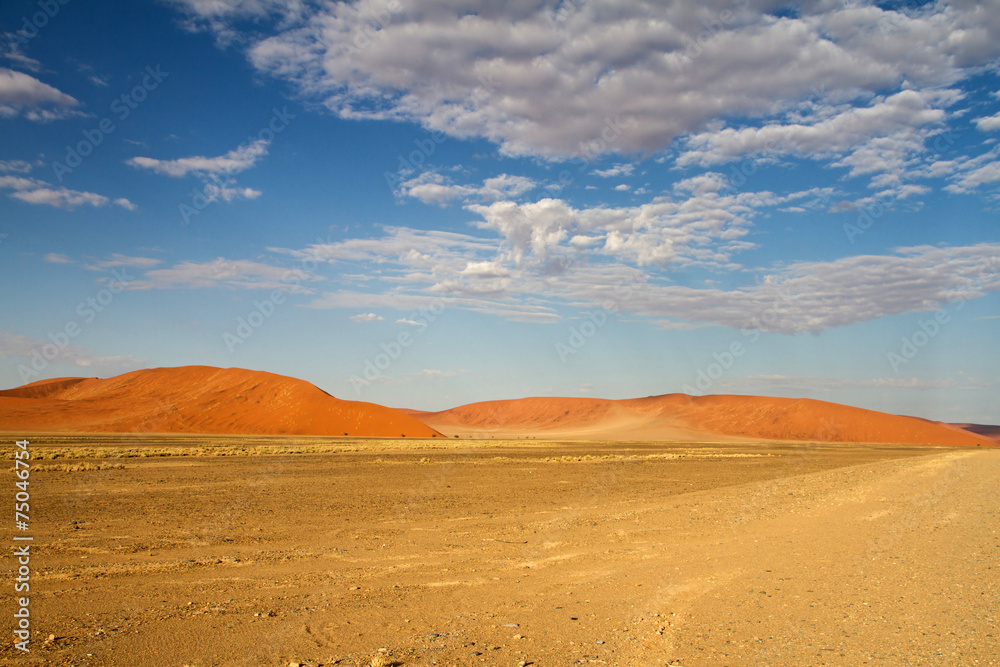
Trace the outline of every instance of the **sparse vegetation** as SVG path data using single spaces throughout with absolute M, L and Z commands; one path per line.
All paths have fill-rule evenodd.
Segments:
M 31 467 L 32 472 L 59 471 L 70 472 L 93 471 L 116 469 L 125 469 L 124 464 L 107 462 L 103 463 L 95 464 L 85 462 L 83 463 L 77 463 L 47 464 L 35 465 Z M 11 468 L 7 470 L 13 472 L 15 468 Z
M 440 450 L 470 447 L 493 448 L 524 444 L 511 440 L 452 442 L 442 439 L 418 438 L 331 438 L 312 436 L 229 436 L 207 435 L 154 435 L 109 433 L 105 434 L 91 434 L 25 435 L 32 441 L 32 461 L 46 460 L 115 459 L 172 457 L 214 457 L 292 455 L 378 452 L 392 450 Z M 12 460 L 14 456 L 13 448 L 0 452 L 0 460 Z

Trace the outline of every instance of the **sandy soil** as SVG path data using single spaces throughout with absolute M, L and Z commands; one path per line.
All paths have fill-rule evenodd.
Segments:
M 373 654 L 399 665 L 1000 665 L 1000 449 L 784 444 L 450 443 L 431 450 L 389 450 L 393 443 L 360 442 L 361 452 L 105 459 L 86 463 L 123 464 L 119 469 L 33 472 L 32 653 L 16 654 L 8 640 L 0 651 L 0 665 L 366 665 Z M 174 439 L 174 453 L 201 451 L 206 439 Z M 141 451 L 143 440 L 114 438 L 104 444 Z M 52 449 L 40 437 L 31 444 L 38 456 Z M 4 558 L 5 585 L 11 586 L 12 558 Z M 56 459 L 38 465 L 72 465 L 76 461 Z

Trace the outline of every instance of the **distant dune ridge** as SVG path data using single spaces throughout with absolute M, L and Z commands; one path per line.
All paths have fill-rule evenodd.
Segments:
M 442 411 L 397 410 L 370 403 L 340 400 L 304 381 L 266 372 L 198 366 L 141 370 L 110 378 L 55 378 L 0 392 L 0 432 L 122 432 L 340 436 L 367 437 L 475 437 L 671 441 L 769 440 L 977 446 L 997 444 L 998 427 L 969 424 L 945 424 L 914 417 L 900 416 L 816 400 L 726 395 L 695 397 L 676 393 L 629 400 L 542 397 L 474 403 Z
M 376 404 L 337 399 L 305 381 L 264 372 L 234 368 L 224 369 L 200 366 L 141 370 L 106 379 L 90 378 L 64 378 L 45 380 L 0 392 L 0 430 L 22 432 L 121 432 L 348 436 L 363 437 L 440 437 L 439 432 L 408 415 Z
M 717 440 L 738 439 L 954 445 L 975 446 L 995 443 L 986 437 L 948 425 L 919 418 L 894 415 L 816 400 L 726 395 L 694 397 L 683 394 L 668 394 L 637 399 L 615 400 L 583 398 L 531 398 L 474 403 L 439 412 L 426 413 L 412 412 L 416 417 L 445 434 L 474 436 L 646 440 Z

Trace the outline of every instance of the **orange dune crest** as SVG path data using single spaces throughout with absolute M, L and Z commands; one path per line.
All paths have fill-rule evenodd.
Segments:
M 62 378 L 45 380 L 0 392 L 0 430 L 11 432 L 121 432 L 280 435 L 313 435 L 371 437 L 440 437 L 440 433 L 409 415 L 377 404 L 337 399 L 306 381 L 270 373 L 234 368 L 190 366 L 141 370 L 106 379 L 92 378 Z
M 736 439 L 970 446 L 995 444 L 989 438 L 944 424 L 919 418 L 895 415 L 817 400 L 728 395 L 693 397 L 682 393 L 636 399 L 616 400 L 585 398 L 550 398 L 542 397 L 474 403 L 439 412 L 413 414 L 427 424 L 448 435 L 488 437 L 524 437 L 676 441 L 681 440 L 707 441 Z

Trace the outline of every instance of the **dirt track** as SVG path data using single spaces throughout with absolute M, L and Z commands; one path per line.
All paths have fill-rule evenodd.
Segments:
M 554 444 L 535 443 L 479 450 L 462 441 L 460 449 L 229 457 L 128 458 L 121 470 L 33 472 L 32 651 L 26 657 L 5 643 L 0 664 L 147 665 L 360 665 L 379 652 L 401 665 L 788 665 L 1000 665 L 1000 450 L 847 446 Z M 13 558 L 3 562 L 10 585 Z

